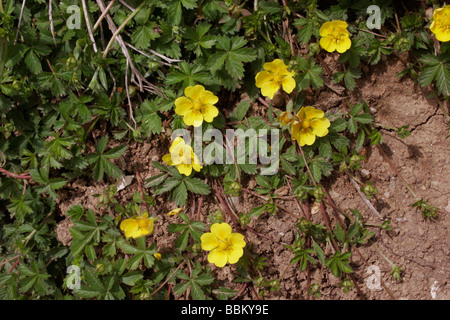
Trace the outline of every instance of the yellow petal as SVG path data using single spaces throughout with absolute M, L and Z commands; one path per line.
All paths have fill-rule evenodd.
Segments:
M 191 110 L 184 115 L 183 120 L 186 125 L 191 126 L 189 125 L 193 125 L 196 127 L 200 126 L 203 121 L 203 117 L 200 111 L 196 110 Z
M 275 74 L 279 74 L 285 72 L 283 71 L 287 70 L 287 67 L 284 62 L 280 59 L 276 59 L 271 62 L 263 64 L 263 69 L 267 71 L 269 71 Z
M 237 263 L 242 256 L 243 254 L 243 249 L 242 247 L 233 245 L 231 250 L 228 251 L 228 253 L 227 257 L 228 263 L 233 264 Z
M 267 82 L 269 82 L 273 80 L 273 75 L 270 73 L 266 71 L 260 71 L 262 72 L 258 72 L 255 78 L 255 83 L 256 87 L 260 88 Z
M 195 171 L 200 172 L 203 167 L 201 164 L 195 164 L 195 162 L 192 166 L 192 167 Z
M 313 120 L 310 124 L 314 134 L 319 137 L 323 137 L 327 135 L 328 133 L 328 129 L 330 125 L 330 123 L 329 119 L 328 119 L 324 117 L 324 118 Z
M 192 170 L 192 165 L 190 164 L 179 164 L 181 165 L 177 165 L 176 167 L 180 174 L 185 174 L 183 175 L 189 176 L 191 174 Z
M 299 115 L 300 119 L 305 120 L 305 119 L 310 120 L 317 118 L 322 118 L 324 117 L 324 113 L 322 110 L 318 109 L 315 108 L 311 106 L 306 106 L 308 107 L 302 107 L 299 112 L 299 114 L 302 114 L 301 116 Z
M 314 144 L 316 137 L 310 130 L 303 130 L 299 132 L 299 133 L 296 140 L 300 146 L 309 145 L 310 145 Z
M 193 86 L 189 86 L 185 88 L 185 96 L 195 101 L 199 100 L 205 89 L 202 85 L 197 85 Z
M 206 122 L 212 122 L 214 118 L 219 114 L 218 110 L 215 106 L 211 105 L 205 105 L 202 109 L 201 111 L 203 118 Z
M 230 244 L 231 242 L 233 246 L 241 247 L 241 248 L 245 247 L 246 243 L 242 234 L 238 233 L 233 233 L 228 237 Z
M 321 37 L 325 37 L 329 35 L 329 34 L 333 32 L 333 25 L 331 21 L 328 21 L 324 23 L 319 30 L 319 33 Z
M 223 250 L 215 249 L 208 254 L 208 262 L 213 263 L 218 267 L 224 267 L 227 262 L 227 255 Z
M 171 154 L 167 154 L 163 156 L 162 159 L 167 165 L 173 165 L 172 158 Z
M 324 36 L 326 37 L 322 37 L 319 42 L 321 47 L 325 50 L 329 52 L 334 52 L 336 49 L 336 43 L 335 39 L 331 36 Z
M 174 103 L 176 107 L 175 109 L 175 113 L 179 115 L 183 115 L 192 109 L 192 105 L 193 105 L 191 100 L 185 97 L 179 97 L 181 98 L 177 98 Z
M 120 225 L 120 229 L 126 233 L 129 233 L 136 229 L 137 231 L 138 225 L 135 219 L 126 219 L 122 221 Z
M 282 79 L 282 86 L 284 91 L 289 94 L 290 93 L 295 89 L 296 85 L 296 83 L 293 77 L 291 76 L 287 76 Z
M 232 231 L 231 227 L 229 224 L 225 223 L 214 223 L 211 227 L 211 233 L 221 240 L 227 240 L 227 238 L 231 235 Z
M 214 95 L 211 91 L 205 90 L 201 95 L 199 100 L 201 104 L 206 105 L 213 105 L 217 103 L 219 99 L 218 98 L 218 97 Z
M 340 53 L 342 53 L 350 49 L 351 45 L 351 41 L 349 37 L 343 37 L 339 39 L 336 44 L 336 50 Z
M 277 83 L 272 81 L 267 81 L 269 82 L 265 82 L 261 88 L 261 94 L 266 97 L 268 97 L 272 100 L 274 96 L 278 91 L 280 87 L 281 86 Z
M 348 24 L 344 21 L 339 20 L 336 20 L 332 21 L 333 28 L 337 29 L 338 28 L 346 29 L 348 26 Z
M 444 32 L 437 34 L 436 33 L 436 38 L 437 40 L 442 42 L 446 42 L 450 41 L 450 31 L 446 31 L 448 32 Z
M 204 233 L 201 237 L 201 247 L 203 250 L 210 251 L 214 249 L 219 246 L 219 242 L 217 238 L 214 234 L 210 233 Z
M 183 209 L 181 208 L 174 208 L 176 209 L 172 209 L 168 214 L 170 216 L 176 215 Z
M 176 137 L 174 141 L 173 141 L 169 150 L 172 153 L 174 153 L 174 150 L 178 150 L 182 149 L 185 144 L 185 143 L 182 137 Z

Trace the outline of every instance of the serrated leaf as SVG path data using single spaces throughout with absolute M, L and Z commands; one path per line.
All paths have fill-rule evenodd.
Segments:
M 25 63 L 31 72 L 35 74 L 38 74 L 42 72 L 42 66 L 39 59 L 33 50 L 29 50 L 25 57 Z
M 192 192 L 197 194 L 206 195 L 210 193 L 210 186 L 205 183 L 201 180 L 197 178 L 193 178 L 187 177 L 184 180 L 184 181 L 188 190 Z
M 250 102 L 246 100 L 242 100 L 237 104 L 235 109 L 232 112 L 229 117 L 230 119 L 230 121 L 240 121 L 244 119 L 245 115 L 250 107 L 251 105 L 251 103 Z
M 174 200 L 178 207 L 181 207 L 185 205 L 187 197 L 187 189 L 185 183 L 181 182 L 183 183 L 179 183 L 177 187 L 172 191 L 172 199 Z

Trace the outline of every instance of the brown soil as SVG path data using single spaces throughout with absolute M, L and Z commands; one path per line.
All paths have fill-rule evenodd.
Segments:
M 406 299 L 450 299 L 450 284 L 448 274 L 450 267 L 448 236 L 450 205 L 450 178 L 448 168 L 450 156 L 450 144 L 445 138 L 448 132 L 448 127 L 443 114 L 436 101 L 427 99 L 427 93 L 410 79 L 399 79 L 396 75 L 404 69 L 402 63 L 397 58 L 370 68 L 357 82 L 357 89 L 350 93 L 349 99 L 353 104 L 364 99 L 371 107 L 377 123 L 393 127 L 409 126 L 412 135 L 404 139 L 398 138 L 393 130 L 383 130 L 383 149 L 397 169 L 419 197 L 440 209 L 436 222 L 424 219 L 418 209 L 410 206 L 416 201 L 376 147 L 365 146 L 367 160 L 363 166 L 367 174 L 359 179 L 370 180 L 380 193 L 370 201 L 385 220 L 391 220 L 392 230 L 388 232 L 378 230 L 371 243 L 359 247 L 359 251 L 366 261 L 354 252 L 351 265 L 363 297 L 358 296 L 354 289 L 345 294 L 339 286 L 339 280 L 326 271 L 321 275 L 320 268 L 314 267 L 310 270 L 312 282 L 322 282 L 321 299 Z M 250 232 L 245 233 L 247 243 L 254 245 L 254 253 L 266 257 L 267 266 L 261 272 L 266 279 L 279 279 L 282 274 L 280 290 L 269 295 L 265 299 L 307 299 L 306 272 L 288 263 L 293 255 L 282 243 L 291 244 L 295 237 L 297 219 L 279 209 L 274 215 L 262 214 L 248 225 L 258 232 L 271 238 L 270 240 Z M 115 162 L 128 174 L 134 175 L 137 169 L 142 179 L 155 175 L 159 171 L 152 166 L 152 160 L 159 161 L 169 148 L 169 139 L 162 137 L 148 142 L 130 144 L 123 159 Z M 345 174 L 336 173 L 325 185 L 336 205 L 343 210 L 355 208 L 361 212 L 368 224 L 379 224 L 383 221 L 369 209 Z M 155 231 L 149 240 L 156 241 L 160 252 L 171 252 L 177 235 L 167 233 L 167 225 L 180 221 L 178 217 L 165 214 L 176 206 L 163 195 L 156 198 L 154 214 L 159 218 L 155 225 Z M 59 204 L 63 215 L 72 204 L 81 204 L 98 212 L 95 193 L 101 193 L 106 187 L 101 184 L 83 181 L 76 181 L 65 190 Z M 338 86 L 330 84 L 310 103 L 331 113 L 338 111 L 346 93 Z M 239 290 L 242 285 L 233 283 L 236 273 L 236 266 L 227 266 L 220 269 L 211 264 L 212 273 L 226 286 Z M 203 200 L 200 220 L 209 224 L 208 215 L 219 208 L 218 202 L 212 194 Z M 240 212 L 249 212 L 252 207 L 263 204 L 262 200 L 248 193 L 243 193 L 239 199 Z M 132 199 L 132 194 L 138 190 L 136 177 L 129 186 L 118 192 L 118 201 L 124 204 Z M 367 284 L 372 276 L 369 266 L 379 269 L 386 288 L 369 288 Z M 380 253 L 405 271 L 401 282 L 394 281 L 390 273 L 391 267 Z M 70 242 L 67 231 L 68 220 L 63 220 L 58 227 L 59 240 L 66 245 Z M 300 216 L 298 204 L 290 198 L 277 202 Z M 254 102 L 249 113 L 254 115 L 264 115 L 264 107 Z M 184 211 L 193 218 L 197 214 L 191 210 L 192 203 L 188 202 Z M 244 299 L 256 299 L 249 289 L 240 297 Z M 321 215 L 313 208 L 312 220 L 321 221 Z M 252 189 L 256 184 L 251 179 L 243 186 Z M 201 253 L 201 258 L 206 263 L 206 253 Z M 327 208 L 332 218 L 331 208 Z M 282 189 L 284 195 L 288 190 Z

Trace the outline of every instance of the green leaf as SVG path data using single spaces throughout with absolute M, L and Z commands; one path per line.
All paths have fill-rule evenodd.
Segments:
M 213 73 L 224 68 L 229 76 L 234 79 L 241 79 L 244 75 L 244 62 L 250 62 L 256 59 L 256 55 L 252 49 L 244 47 L 248 42 L 242 37 L 235 37 L 231 38 L 223 37 L 217 37 L 217 42 L 216 44 L 217 52 L 210 56 L 208 60 L 208 66 Z
M 419 76 L 418 81 L 421 86 L 425 87 L 431 84 L 435 79 L 438 92 L 446 96 L 450 96 L 450 75 L 448 63 L 443 55 L 436 57 L 432 55 L 425 55 L 418 60 L 424 64 L 422 71 Z
M 324 256 L 325 256 L 324 252 L 318 244 L 313 240 L 313 247 L 316 254 L 319 260 L 322 265 L 326 265 L 325 264 Z
M 29 50 L 25 57 L 25 63 L 31 72 L 35 74 L 38 74 L 42 72 L 42 66 L 39 59 L 33 50 Z
M 173 190 L 172 194 L 172 198 L 175 202 L 178 207 L 181 207 L 185 205 L 187 197 L 187 190 L 186 186 L 184 182 L 180 182 L 177 187 Z
M 137 27 L 135 31 L 133 32 L 131 36 L 132 42 L 135 46 L 136 48 L 140 49 L 144 49 L 148 48 L 149 45 L 152 40 L 154 40 L 160 36 L 159 33 L 154 30 L 157 27 L 156 23 L 151 22 L 153 23 L 148 23 L 145 25 L 141 27 Z
M 184 180 L 184 181 L 188 190 L 196 194 L 206 195 L 210 193 L 210 186 L 205 183 L 201 180 L 197 178 L 193 178 L 187 177 Z
M 235 109 L 232 112 L 229 117 L 230 119 L 230 121 L 241 121 L 244 119 L 245 115 L 250 107 L 251 105 L 251 103 L 249 101 L 245 100 L 241 100 L 237 105 Z

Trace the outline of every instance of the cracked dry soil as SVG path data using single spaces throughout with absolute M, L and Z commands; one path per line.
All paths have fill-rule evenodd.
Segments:
M 436 100 L 427 99 L 428 92 L 414 83 L 411 79 L 399 79 L 396 75 L 404 68 L 399 60 L 393 58 L 368 70 L 357 82 L 357 88 L 348 96 L 352 104 L 364 99 L 371 108 L 377 123 L 393 127 L 409 126 L 411 135 L 402 140 L 391 130 L 381 130 L 383 137 L 383 150 L 416 194 L 431 205 L 440 208 L 437 221 L 424 220 L 418 209 L 411 206 L 415 201 L 402 182 L 385 160 L 377 148 L 365 144 L 367 159 L 363 166 L 367 173 L 364 177 L 357 175 L 360 180 L 372 182 L 380 193 L 370 200 L 384 220 L 391 220 L 392 230 L 388 232 L 373 228 L 377 232 L 370 243 L 359 247 L 360 256 L 354 252 L 351 259 L 351 265 L 363 296 L 358 296 L 355 289 L 345 294 L 339 286 L 340 280 L 327 272 L 322 273 L 317 265 L 311 267 L 311 282 L 322 282 L 321 300 L 356 299 L 373 299 L 450 300 L 450 252 L 448 240 L 448 233 L 450 206 L 450 178 L 449 173 L 450 143 L 446 137 L 448 128 L 445 117 Z M 267 265 L 261 272 L 266 279 L 281 279 L 280 290 L 269 295 L 264 299 L 277 299 L 298 300 L 307 299 L 306 272 L 300 270 L 298 266 L 288 264 L 293 254 L 281 243 L 292 243 L 295 235 L 297 220 L 279 209 L 274 215 L 262 214 L 248 225 L 271 240 L 249 232 L 245 234 L 248 243 L 253 244 L 255 253 L 266 258 Z M 58 224 L 58 238 L 65 246 L 70 243 L 69 223 L 64 214 L 72 204 L 81 204 L 101 214 L 96 206 L 97 198 L 92 195 L 102 192 L 106 186 L 90 181 L 75 181 L 61 193 L 59 205 L 63 221 Z M 125 160 L 117 163 L 128 174 L 134 174 L 134 169 L 138 169 L 143 179 L 158 173 L 150 161 L 159 161 L 170 145 L 170 140 L 164 138 L 138 144 L 134 142 L 130 144 L 124 156 Z M 383 221 L 369 209 L 345 173 L 337 173 L 323 184 L 338 207 L 348 212 L 349 208 L 356 208 L 361 212 L 367 224 L 379 224 Z M 171 252 L 177 235 L 167 233 L 167 225 L 178 222 L 178 217 L 165 215 L 176 206 L 163 195 L 157 198 L 154 214 L 160 217 L 155 224 L 155 232 L 147 241 L 157 241 L 159 252 Z M 332 113 L 339 109 L 345 93 L 325 87 L 310 103 Z M 212 271 L 222 285 L 239 291 L 242 285 L 233 282 L 237 274 L 235 266 L 227 266 L 220 269 L 211 264 Z M 262 200 L 244 192 L 239 199 L 240 212 L 249 212 L 253 206 L 262 205 Z M 220 208 L 214 196 L 204 198 L 200 219 L 207 224 L 210 212 Z M 139 189 L 135 178 L 129 186 L 118 192 L 118 200 L 123 204 L 131 200 L 132 194 Z M 391 266 L 382 255 L 404 270 L 402 281 L 398 282 L 391 277 Z M 295 201 L 285 199 L 277 202 L 294 212 L 300 211 Z M 264 107 L 254 102 L 249 113 L 264 114 Z M 249 290 L 245 290 L 239 299 L 256 299 L 255 295 Z M 385 286 L 374 285 L 373 278 L 377 271 Z M 244 187 L 251 189 L 256 185 L 254 180 L 245 181 Z M 312 219 L 319 222 L 322 218 L 312 209 Z M 184 211 L 190 216 L 192 204 L 188 202 Z M 199 255 L 206 265 L 206 253 Z M 448 102 L 444 107 L 449 110 Z M 290 190 L 279 190 L 284 193 Z

